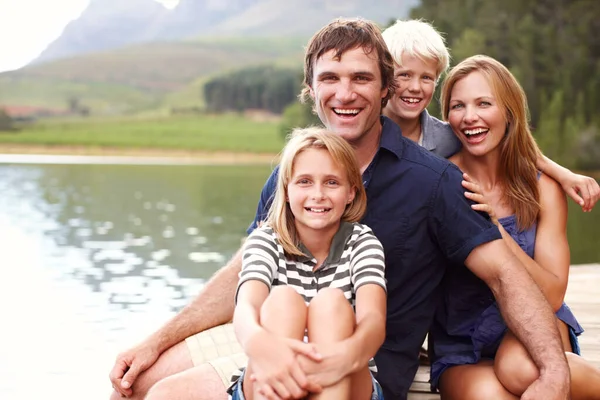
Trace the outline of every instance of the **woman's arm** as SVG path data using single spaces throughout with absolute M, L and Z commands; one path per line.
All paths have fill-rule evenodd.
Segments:
M 600 198 L 600 186 L 597 181 L 593 178 L 571 172 L 569 169 L 565 168 L 543 155 L 537 158 L 537 168 L 552 178 L 560 184 L 565 192 L 576 202 L 581 206 L 584 212 L 590 212 L 596 203 Z

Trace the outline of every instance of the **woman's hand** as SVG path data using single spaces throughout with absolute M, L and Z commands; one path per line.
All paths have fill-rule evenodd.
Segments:
M 298 355 L 303 356 L 318 364 L 322 358 L 314 345 L 299 340 L 283 338 L 263 330 L 253 336 L 248 344 L 247 351 L 250 360 L 251 372 L 250 378 L 260 393 L 267 399 L 286 399 L 290 398 L 297 399 L 305 397 L 309 392 L 316 393 L 321 392 L 321 387 L 310 382 L 298 361 Z
M 493 207 L 489 204 L 483 191 L 479 184 L 474 180 L 466 173 L 463 173 L 463 177 L 462 186 L 467 190 L 464 194 L 467 198 L 475 202 L 477 204 L 471 205 L 472 209 L 484 212 L 488 214 L 492 223 L 498 226 L 498 220 L 495 214 Z

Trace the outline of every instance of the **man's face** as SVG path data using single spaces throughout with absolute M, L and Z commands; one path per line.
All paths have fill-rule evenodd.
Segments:
M 331 50 L 315 61 L 313 82 L 310 92 L 314 100 L 317 113 L 320 119 L 326 128 L 338 134 L 352 144 L 356 145 L 371 134 L 378 134 L 381 126 L 379 122 L 382 100 L 387 94 L 387 88 L 382 88 L 382 80 L 376 52 L 366 53 L 361 47 L 344 52 L 339 60 L 335 59 L 335 51 Z

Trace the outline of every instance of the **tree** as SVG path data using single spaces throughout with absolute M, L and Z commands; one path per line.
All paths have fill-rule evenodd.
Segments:
M 13 119 L 9 116 L 3 108 L 0 108 L 0 131 L 10 131 L 14 129 Z
M 282 120 L 280 126 L 280 132 L 282 136 L 287 137 L 294 129 L 299 127 L 302 128 L 312 126 L 321 125 L 320 119 L 313 111 L 311 102 L 302 103 L 297 101 L 291 104 L 284 110 Z

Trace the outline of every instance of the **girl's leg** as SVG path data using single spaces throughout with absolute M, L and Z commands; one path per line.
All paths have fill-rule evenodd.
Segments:
M 497 353 L 494 368 L 499 380 L 508 390 L 516 395 L 520 396 L 539 375 L 538 369 L 524 347 L 512 333 L 508 332 L 503 340 Z M 570 352 L 571 348 L 568 326 L 559 320 L 559 329 L 565 350 L 571 374 L 571 396 L 573 400 L 584 399 L 589 400 L 600 399 L 600 370 L 581 357 Z
M 496 376 L 494 369 L 493 362 L 485 360 L 473 365 L 462 365 L 452 367 L 443 372 L 440 378 L 439 385 L 442 400 L 478 400 L 482 399 L 491 400 L 517 400 L 518 398 L 505 389 Z
M 338 342 L 351 336 L 355 328 L 355 315 L 351 306 L 340 289 L 328 288 L 320 291 L 310 304 L 308 314 L 308 330 L 310 342 L 325 346 Z M 323 388 L 322 393 L 311 395 L 309 399 L 354 399 L 367 400 L 371 398 L 372 388 L 371 377 L 367 368 L 343 379 L 334 385 Z
M 260 311 L 260 323 L 263 328 L 272 333 L 280 336 L 302 340 L 304 335 L 307 324 L 307 308 L 303 298 L 292 288 L 288 286 L 274 286 L 263 304 Z M 244 375 L 243 388 L 244 395 L 247 400 L 262 398 L 255 390 L 253 383 L 250 378 L 252 374 L 252 366 L 250 361 Z

